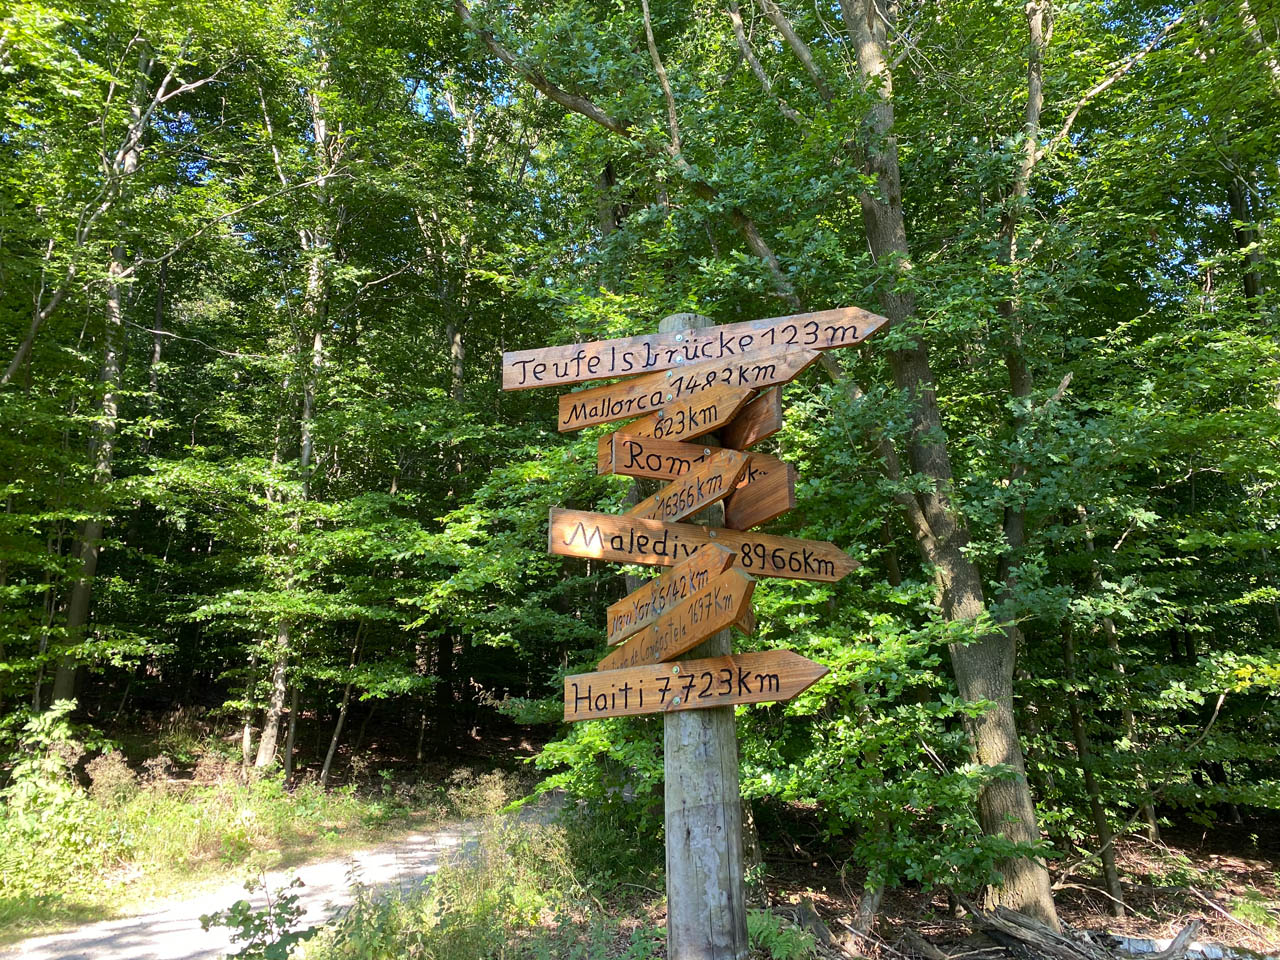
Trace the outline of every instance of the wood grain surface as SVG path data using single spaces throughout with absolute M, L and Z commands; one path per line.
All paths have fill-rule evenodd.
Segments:
M 693 329 L 660 332 L 625 338 L 507 352 L 503 354 L 503 390 L 516 390 L 629 376 L 670 369 L 682 364 L 738 357 L 754 350 L 778 347 L 823 350 L 856 345 L 888 325 L 888 318 L 854 307 L 842 308 Z
M 659 566 L 672 566 L 690 557 L 705 544 L 719 544 L 737 552 L 736 566 L 751 575 L 829 582 L 838 581 L 858 567 L 858 563 L 833 544 L 753 532 L 742 532 L 729 529 L 551 508 L 548 535 L 549 552 L 553 554 Z
M 791 651 L 777 650 L 722 656 L 567 676 L 564 681 L 564 720 L 572 721 L 792 699 L 828 673 L 829 669 Z

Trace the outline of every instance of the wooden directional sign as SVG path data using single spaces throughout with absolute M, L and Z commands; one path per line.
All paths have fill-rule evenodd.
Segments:
M 747 465 L 748 455 L 736 450 L 721 449 L 714 452 L 704 463 L 669 484 L 653 496 L 644 498 L 639 504 L 627 511 L 627 515 L 658 520 L 677 521 L 723 499 L 732 493 Z
M 503 390 L 516 390 L 629 376 L 671 369 L 684 364 L 733 359 L 756 351 L 780 348 L 824 350 L 858 344 L 888 324 L 888 319 L 853 306 L 817 312 L 611 340 L 503 353 Z
M 781 387 L 776 387 L 767 391 L 744 407 L 720 433 L 722 445 L 733 449 L 744 450 L 772 436 L 783 427 L 783 415 L 781 403 Z
M 744 614 L 748 612 L 756 580 L 736 569 L 729 569 L 713 580 L 704 588 L 664 613 L 656 622 L 616 648 L 599 663 L 599 670 L 609 670 L 670 660 L 691 649 L 719 630 L 741 623 Z
M 565 721 L 571 721 L 792 699 L 829 672 L 828 668 L 790 651 L 780 650 L 708 658 L 568 676 L 564 680 Z
M 748 388 L 721 386 L 672 404 L 627 426 L 627 431 L 633 434 L 674 441 L 694 438 L 710 432 L 729 422 L 750 398 L 753 392 Z
M 771 458 L 766 459 L 758 455 L 752 455 L 739 486 L 725 502 L 725 525 L 734 530 L 747 530 L 764 524 L 793 509 L 796 503 L 795 486 L 798 473 L 793 466 Z
M 618 432 L 599 439 L 597 472 L 657 479 L 679 478 L 703 466 L 720 448 L 696 443 L 665 441 Z M 793 508 L 795 504 L 796 471 L 789 464 L 765 454 L 751 453 L 745 470 L 739 479 L 738 486 L 726 501 L 726 526 L 736 530 L 746 530 L 768 522 Z
M 562 395 L 559 399 L 558 431 L 564 432 L 611 421 L 644 415 L 720 386 L 756 389 L 789 382 L 816 360 L 819 355 L 816 350 L 795 350 L 786 352 L 774 349 L 739 357 L 688 365 Z
M 607 613 L 607 642 L 612 645 L 619 643 L 654 622 L 669 609 L 703 588 L 715 577 L 733 564 L 737 554 L 725 547 L 712 545 L 696 551 L 693 556 L 657 577 L 648 581 L 623 599 L 609 606 Z
M 719 544 L 737 552 L 736 565 L 750 575 L 834 582 L 842 578 L 860 565 L 833 544 L 758 533 L 587 512 L 551 508 L 548 534 L 549 552 L 553 554 L 659 566 L 672 566 L 691 556 L 705 544 Z

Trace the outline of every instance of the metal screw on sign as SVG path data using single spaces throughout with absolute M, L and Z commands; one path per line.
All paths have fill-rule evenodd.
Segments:
M 683 334 L 677 334 L 675 338 L 677 342 L 681 342 L 684 338 Z
M 668 402 L 673 400 L 673 395 L 668 393 L 667 398 Z
M 672 701 L 673 705 L 679 705 L 681 702 L 681 696 L 677 696 Z
M 710 449 L 708 448 L 704 448 L 703 453 L 708 456 L 710 455 Z
M 672 670 L 673 674 L 679 674 L 680 670 L 680 669 L 678 665 L 674 666 Z

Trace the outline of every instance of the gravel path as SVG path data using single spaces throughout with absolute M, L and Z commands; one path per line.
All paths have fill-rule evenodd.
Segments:
M 0 960 L 217 960 L 232 949 L 227 928 L 201 929 L 199 916 L 223 909 L 247 895 L 241 879 L 198 897 L 158 904 L 154 910 L 139 916 L 96 923 L 63 933 L 24 940 L 0 953 Z M 353 866 L 359 871 L 359 879 L 380 894 L 412 889 L 438 870 L 451 852 L 457 851 L 479 832 L 481 821 L 465 821 L 335 860 L 318 862 L 267 875 L 268 888 L 273 892 L 286 885 L 295 874 L 303 880 L 298 904 L 306 908 L 301 924 L 308 927 L 324 921 L 352 902 L 348 876 Z M 524 810 L 520 817 L 546 821 L 555 804 L 542 803 Z M 265 902 L 260 891 L 249 899 L 258 907 Z

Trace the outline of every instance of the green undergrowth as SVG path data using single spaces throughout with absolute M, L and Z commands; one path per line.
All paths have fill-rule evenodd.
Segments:
M 442 821 L 491 814 L 516 796 L 516 783 L 508 774 L 457 771 L 439 781 L 403 782 L 385 775 L 363 790 L 350 785 L 327 790 L 306 780 L 287 790 L 278 772 L 243 780 L 234 766 L 207 764 L 194 773 L 206 780 L 176 778 L 163 762 L 150 762 L 140 776 L 115 752 L 104 752 L 84 764 L 87 744 L 76 737 L 60 712 L 51 709 L 10 734 L 17 749 L 0 802 L 0 943 L 71 924 L 130 913 L 152 898 L 182 895 L 243 875 L 328 857 Z M 90 780 L 85 787 L 77 770 Z
M 491 818 L 475 841 L 417 891 L 378 901 L 362 889 L 350 910 L 292 951 L 292 960 L 654 960 L 665 957 L 660 838 L 644 837 L 623 821 L 571 807 L 553 824 L 506 818 Z M 754 910 L 748 919 L 754 957 L 764 960 L 809 960 L 814 957 L 813 938 L 770 913 Z

